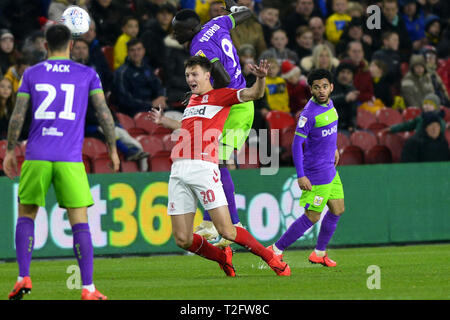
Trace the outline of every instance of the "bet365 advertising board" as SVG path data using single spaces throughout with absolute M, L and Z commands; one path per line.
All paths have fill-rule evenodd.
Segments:
M 450 163 L 371 165 L 338 167 L 344 187 L 346 211 L 340 220 L 330 246 L 387 244 L 411 242 L 450 240 Z M 176 245 L 171 235 L 172 229 L 167 210 L 168 181 L 169 173 L 150 172 L 143 173 L 94 174 L 88 175 L 95 204 L 88 209 L 90 227 L 96 255 L 120 255 L 183 252 Z M 303 209 L 298 205 L 301 192 L 298 186 L 294 168 L 280 168 L 275 175 L 262 175 L 258 169 L 233 170 L 232 175 L 236 189 L 236 203 L 242 224 L 265 246 L 276 241 L 296 218 L 303 214 Z M 53 189 L 50 188 L 45 207 L 40 208 L 35 223 L 35 242 L 34 257 L 58 257 L 73 256 L 72 245 L 72 234 L 66 210 L 58 206 Z M 12 181 L 5 177 L 0 177 L 0 232 L 2 239 L 0 243 L 0 259 L 15 259 L 14 237 L 18 208 L 17 201 L 18 179 Z M 314 248 L 320 226 L 320 221 L 293 245 L 297 247 Z M 195 222 L 196 226 L 202 221 L 202 209 L 199 202 Z

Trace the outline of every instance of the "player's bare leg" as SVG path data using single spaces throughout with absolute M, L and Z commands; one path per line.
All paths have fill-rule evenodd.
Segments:
M 329 209 L 325 215 L 322 221 L 321 227 L 319 233 L 316 247 L 309 257 L 309 261 L 313 263 L 319 263 L 325 266 L 330 267 L 334 267 L 338 264 L 329 258 L 326 251 L 326 248 L 333 235 L 335 231 L 340 217 L 344 213 L 345 209 L 344 199 L 329 199 L 327 203 Z
M 19 268 L 19 275 L 16 283 L 13 289 L 8 295 L 8 299 L 13 300 L 18 300 L 22 299 L 24 294 L 30 294 L 32 287 L 32 282 L 29 273 L 34 243 L 34 223 L 39 207 L 36 205 L 29 205 L 19 204 L 18 220 L 17 220 L 15 237 L 16 253 L 17 261 Z
M 223 250 L 219 249 L 208 242 L 207 239 L 200 235 L 193 233 L 193 226 L 195 213 L 185 213 L 187 214 L 175 215 L 171 215 L 172 227 L 173 235 L 177 246 L 210 260 L 218 262 L 220 267 L 226 274 L 228 276 L 235 277 L 235 271 L 232 262 L 232 253 L 229 247 Z
M 82 291 L 82 300 L 106 300 L 107 298 L 96 289 L 93 280 L 93 246 L 88 222 L 87 211 L 87 207 L 81 207 L 79 208 L 68 208 L 67 210 L 70 223 L 72 227 L 73 237 L 73 250 L 79 265 L 83 288 Z
M 229 214 L 227 206 L 222 206 L 209 211 L 213 222 L 215 225 L 220 235 L 227 240 L 232 241 L 244 247 L 254 254 L 260 257 L 280 276 L 290 276 L 290 269 L 287 263 L 283 262 L 270 250 L 266 248 L 255 239 L 246 229 L 239 227 L 233 225 Z

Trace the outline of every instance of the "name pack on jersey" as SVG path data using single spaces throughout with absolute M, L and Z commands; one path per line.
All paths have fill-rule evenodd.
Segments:
M 70 65 L 68 64 L 53 64 L 46 62 L 44 64 L 45 67 L 47 72 L 70 72 Z

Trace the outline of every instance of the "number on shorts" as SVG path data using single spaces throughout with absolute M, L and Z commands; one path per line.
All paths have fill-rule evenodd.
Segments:
M 215 201 L 215 195 L 213 191 L 213 190 L 210 189 L 205 192 L 203 191 L 200 192 L 203 198 L 203 203 L 206 204 L 210 203 Z

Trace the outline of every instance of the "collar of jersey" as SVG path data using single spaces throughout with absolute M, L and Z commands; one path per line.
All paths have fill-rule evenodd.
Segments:
M 315 104 L 325 107 L 330 107 L 326 104 L 319 104 L 313 96 L 311 99 Z
M 47 59 L 48 60 L 70 60 L 69 58 L 65 57 L 58 56 L 54 56 Z

